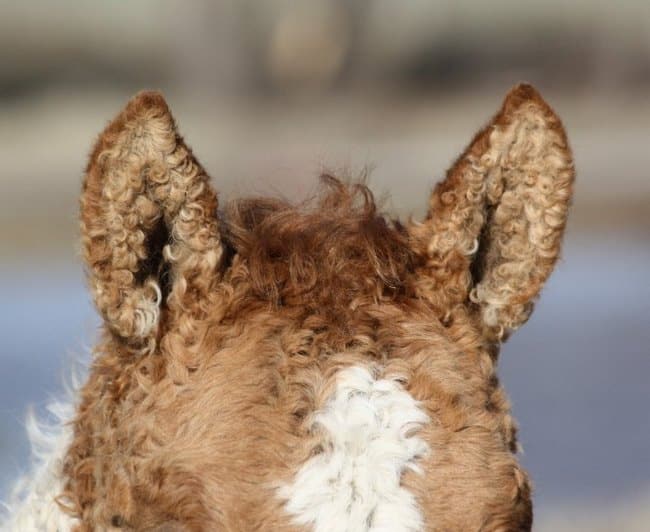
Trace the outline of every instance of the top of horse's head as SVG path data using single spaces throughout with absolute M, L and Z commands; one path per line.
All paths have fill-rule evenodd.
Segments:
M 525 321 L 558 256 L 572 189 L 573 163 L 560 120 L 532 87 L 522 84 L 510 92 L 497 116 L 478 133 L 432 193 L 425 220 L 401 224 L 383 217 L 364 184 L 347 184 L 325 175 L 319 196 L 301 206 L 274 199 L 236 200 L 221 210 L 207 174 L 179 135 L 167 105 L 158 93 L 139 93 L 101 135 L 90 158 L 81 199 L 82 240 L 91 291 L 105 326 L 74 422 L 74 438 L 65 460 L 65 499 L 86 529 L 169 530 L 507 530 L 531 527 L 530 482 L 516 461 L 516 428 L 494 370 L 500 343 Z

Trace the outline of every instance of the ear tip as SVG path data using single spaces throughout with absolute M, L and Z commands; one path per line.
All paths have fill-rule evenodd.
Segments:
M 111 130 L 122 129 L 126 124 L 143 119 L 145 120 L 153 115 L 164 116 L 171 118 L 171 112 L 161 92 L 155 91 L 140 91 L 129 100 L 127 104 L 114 120 L 112 121 L 107 130 Z
M 130 124 L 141 121 L 144 122 L 156 117 L 163 118 L 172 132 L 175 130 L 175 124 L 169 108 L 162 93 L 158 91 L 145 90 L 138 93 L 130 99 L 126 105 L 122 110 L 105 128 L 99 136 L 91 153 L 87 170 L 88 173 L 101 152 L 113 145 L 122 131 Z
M 516 100 L 520 101 L 535 100 L 542 100 L 541 96 L 538 90 L 531 84 L 527 82 L 521 82 L 510 89 L 509 93 L 506 97 L 506 100 Z
M 140 113 L 152 110 L 158 110 L 166 114 L 170 114 L 169 108 L 163 95 L 160 91 L 150 90 L 144 90 L 137 93 L 127 104 L 126 111 L 130 111 L 135 114 L 140 114 Z
M 513 87 L 507 94 L 500 111 L 494 120 L 498 123 L 507 123 L 511 121 L 513 117 L 521 112 L 537 115 L 542 118 L 547 128 L 555 131 L 560 137 L 562 143 L 568 150 L 568 144 L 567 135 L 561 119 L 549 104 L 545 100 L 537 89 L 530 83 L 523 82 Z
M 173 123 L 173 119 L 169 108 L 162 93 L 157 91 L 141 91 L 131 98 L 124 109 L 118 116 L 114 122 L 120 128 L 129 123 L 141 120 L 147 120 L 154 117 L 164 117 L 168 119 Z
M 526 104 L 532 104 L 533 107 L 536 107 L 548 116 L 558 120 L 557 116 L 548 103 L 544 99 L 536 88 L 531 83 L 522 82 L 512 88 L 505 97 L 502 109 L 506 115 L 516 111 Z

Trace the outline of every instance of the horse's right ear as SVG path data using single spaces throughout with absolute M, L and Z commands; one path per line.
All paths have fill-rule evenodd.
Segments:
M 572 195 L 575 170 L 565 131 L 559 118 L 531 85 L 521 84 L 509 91 L 498 113 L 474 138 L 432 193 L 427 218 L 415 231 L 424 240 L 428 261 L 423 276 L 428 297 L 444 310 L 450 311 L 459 304 L 472 308 L 485 336 L 491 341 L 503 340 L 527 320 L 533 308 L 533 304 L 557 261 Z
M 135 96 L 101 134 L 90 157 L 81 194 L 81 238 L 91 291 L 98 309 L 110 331 L 134 347 L 151 350 L 157 337 L 162 312 L 200 312 L 201 294 L 206 295 L 218 280 L 222 250 L 216 215 L 217 197 L 209 184 L 209 178 L 177 132 L 174 120 L 162 95 L 154 92 L 144 92 Z

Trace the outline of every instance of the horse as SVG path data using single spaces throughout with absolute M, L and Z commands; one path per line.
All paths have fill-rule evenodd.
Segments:
M 497 114 L 476 135 L 431 192 L 425 219 L 401 222 L 383 213 L 366 183 L 322 174 L 318 193 L 301 203 L 266 197 L 234 199 L 221 208 L 210 178 L 183 139 L 161 93 L 139 92 L 99 136 L 86 167 L 80 201 L 82 251 L 90 290 L 102 322 L 86 381 L 62 410 L 60 432 L 53 434 L 37 468 L 26 480 L 5 524 L 9 530 L 190 532 L 203 530 L 306 532 L 524 531 L 532 528 L 531 481 L 518 460 L 517 426 L 496 372 L 500 347 L 527 319 L 558 258 L 573 188 L 574 166 L 565 131 L 557 115 L 532 86 L 523 83 L 510 90 Z

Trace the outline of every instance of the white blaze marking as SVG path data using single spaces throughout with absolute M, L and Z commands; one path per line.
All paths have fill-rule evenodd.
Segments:
M 286 500 L 286 510 L 293 515 L 296 524 L 311 525 L 315 532 L 349 532 L 372 531 L 413 532 L 423 529 L 423 519 L 414 496 L 400 484 L 402 473 L 408 469 L 420 472 L 415 460 L 429 451 L 426 442 L 411 434 L 428 421 L 428 417 L 396 379 L 375 379 L 365 367 L 351 367 L 341 370 L 336 376 L 336 388 L 322 409 L 315 413 L 313 427 L 321 430 L 323 452 L 311 458 L 302 465 L 291 484 L 280 489 L 280 496 Z

